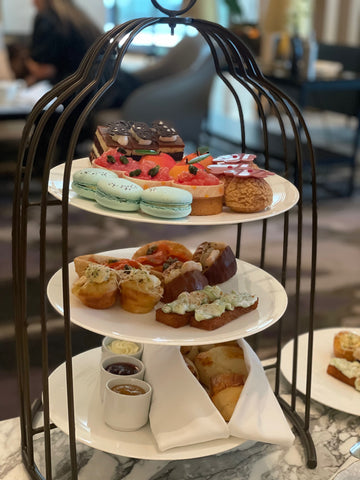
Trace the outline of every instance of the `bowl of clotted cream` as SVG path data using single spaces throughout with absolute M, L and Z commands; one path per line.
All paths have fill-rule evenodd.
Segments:
M 136 358 L 141 359 L 143 351 L 143 344 L 127 340 L 113 338 L 107 336 L 103 338 L 102 343 L 101 349 L 102 355 L 102 360 L 110 356 L 119 355 L 128 355 Z

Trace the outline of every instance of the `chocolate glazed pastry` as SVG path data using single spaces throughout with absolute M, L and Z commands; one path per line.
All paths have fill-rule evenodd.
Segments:
M 164 285 L 164 293 L 162 299 L 162 301 L 166 303 L 170 302 L 174 300 L 183 292 L 190 292 L 203 289 L 208 283 L 208 281 L 201 271 L 196 270 L 192 270 L 179 275 Z
M 222 283 L 228 280 L 235 275 L 237 268 L 236 258 L 235 258 L 234 254 L 229 246 L 223 243 L 217 242 L 204 242 L 198 246 L 193 256 L 193 260 L 202 264 L 204 276 L 208 279 L 209 285 L 214 285 Z
M 151 150 L 158 151 L 158 143 L 155 138 L 154 133 L 146 123 L 142 122 L 131 122 L 130 133 L 132 138 L 133 146 L 132 158 L 139 161 L 143 153 L 139 153 L 144 150 Z

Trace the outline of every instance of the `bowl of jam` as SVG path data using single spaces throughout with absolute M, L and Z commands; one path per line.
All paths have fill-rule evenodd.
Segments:
M 118 355 L 128 355 L 135 358 L 141 359 L 143 351 L 143 344 L 136 342 L 120 339 L 113 338 L 108 336 L 103 338 L 102 343 L 101 349 L 102 355 L 102 359 L 105 359 L 106 357 Z
M 107 357 L 101 361 L 100 372 L 100 393 L 102 398 L 103 398 L 106 382 L 113 379 L 129 379 L 136 378 L 142 380 L 145 372 L 145 366 L 140 359 L 126 355 L 115 355 Z
M 108 380 L 105 386 L 104 399 L 104 418 L 105 422 L 110 428 L 118 430 L 127 431 L 137 430 L 144 426 L 148 421 L 152 392 L 151 384 L 137 378 L 132 378 L 118 377 L 120 378 Z

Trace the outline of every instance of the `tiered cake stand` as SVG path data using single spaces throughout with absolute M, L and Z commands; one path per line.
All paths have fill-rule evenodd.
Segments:
M 98 399 L 89 395 L 87 386 L 96 382 L 99 350 L 91 350 L 72 357 L 71 325 L 75 324 L 98 334 L 161 345 L 186 345 L 207 344 L 247 337 L 257 345 L 261 342 L 262 335 L 269 327 L 276 328 L 276 358 L 270 367 L 275 369 L 274 393 L 302 441 L 310 468 L 316 467 L 316 454 L 309 431 L 313 317 L 316 252 L 316 197 L 314 159 L 308 130 L 296 105 L 265 79 L 249 51 L 237 37 L 217 24 L 180 16 L 194 5 L 196 0 L 180 11 L 168 10 L 151 1 L 166 17 L 137 19 L 116 27 L 104 35 L 91 49 L 74 75 L 56 86 L 39 101 L 30 115 L 24 130 L 15 182 L 13 229 L 13 258 L 17 351 L 21 409 L 22 454 L 24 463 L 32 478 L 50 480 L 52 476 L 52 448 L 51 429 L 57 427 L 69 434 L 71 478 L 77 479 L 77 441 L 104 451 L 137 458 L 158 459 L 182 459 L 219 453 L 239 445 L 243 440 L 232 438 L 170 450 L 164 453 L 158 451 L 149 427 L 124 435 L 106 427 L 101 418 Z M 243 153 L 247 152 L 246 129 L 241 100 L 229 80 L 229 75 L 250 94 L 257 109 L 262 132 L 262 156 L 265 168 L 272 170 L 274 160 L 270 155 L 267 113 L 270 109 L 280 129 L 283 148 L 281 171 L 270 179 L 274 195 L 273 205 L 263 212 L 255 214 L 238 214 L 224 209 L 222 214 L 203 217 L 190 217 L 174 221 L 161 220 L 138 213 L 128 214 L 99 209 L 94 202 L 78 198 L 70 188 L 73 172 L 89 164 L 87 159 L 73 160 L 75 148 L 82 127 L 90 112 L 107 89 L 111 88 L 124 56 L 136 35 L 144 29 L 157 23 L 168 24 L 172 30 L 179 24 L 195 28 L 207 43 L 212 54 L 216 73 L 233 95 L 238 109 Z M 144 315 L 124 314 L 120 307 L 106 311 L 92 311 L 79 304 L 69 291 L 74 278 L 74 269 L 69 256 L 71 225 L 68 210 L 73 207 L 98 215 L 117 217 L 119 222 L 126 221 L 145 223 L 192 226 L 235 225 L 238 272 L 228 286 L 250 291 L 261 298 L 259 309 L 213 332 L 195 331 L 189 328 L 171 329 L 154 321 L 154 312 Z M 30 371 L 32 354 L 29 350 L 27 281 L 27 237 L 30 209 L 38 210 L 40 218 L 39 257 L 39 288 L 43 370 L 43 393 L 35 408 L 31 403 Z M 311 176 L 309 209 L 311 213 L 307 233 L 311 237 L 309 253 L 310 265 L 308 294 L 301 296 L 303 220 L 303 169 L 305 162 Z M 50 352 L 48 346 L 48 300 L 63 317 L 64 362 L 50 375 L 49 366 Z M 300 329 L 300 317 L 308 332 L 307 377 L 304 414 L 297 413 L 297 339 Z M 280 365 L 285 320 L 294 342 L 294 358 L 290 401 L 286 401 L 280 391 Z M 61 211 L 61 233 L 62 249 L 58 272 L 49 274 L 48 229 L 48 212 L 51 208 Z M 282 238 L 277 275 L 270 275 L 265 268 L 268 260 L 273 254 L 268 248 L 268 224 L 273 217 L 281 218 Z M 244 261 L 246 252 L 240 254 L 244 227 L 257 221 L 261 225 L 258 266 Z M 44 437 L 45 472 L 40 472 L 34 457 L 34 438 L 37 434 Z M 53 165 L 55 150 L 64 132 L 68 132 L 68 149 L 62 165 Z M 42 170 L 42 187 L 39 198 L 34 198 L 31 187 L 34 173 Z M 112 252 L 126 258 L 133 253 L 133 248 Z M 42 414 L 41 427 L 33 423 L 40 406 Z M 291 319 L 285 318 L 288 299 L 291 304 Z M 291 251 L 292 282 L 287 282 Z M 51 121 L 54 127 L 46 138 L 44 132 Z M 109 61 L 112 65 L 110 76 L 106 77 Z M 289 138 L 295 151 L 288 152 Z

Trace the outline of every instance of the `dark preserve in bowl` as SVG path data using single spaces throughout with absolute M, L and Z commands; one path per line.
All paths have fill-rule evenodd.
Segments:
M 110 373 L 118 375 L 133 375 L 139 372 L 139 368 L 135 365 L 131 363 L 125 362 L 117 362 L 109 365 L 104 369 Z

